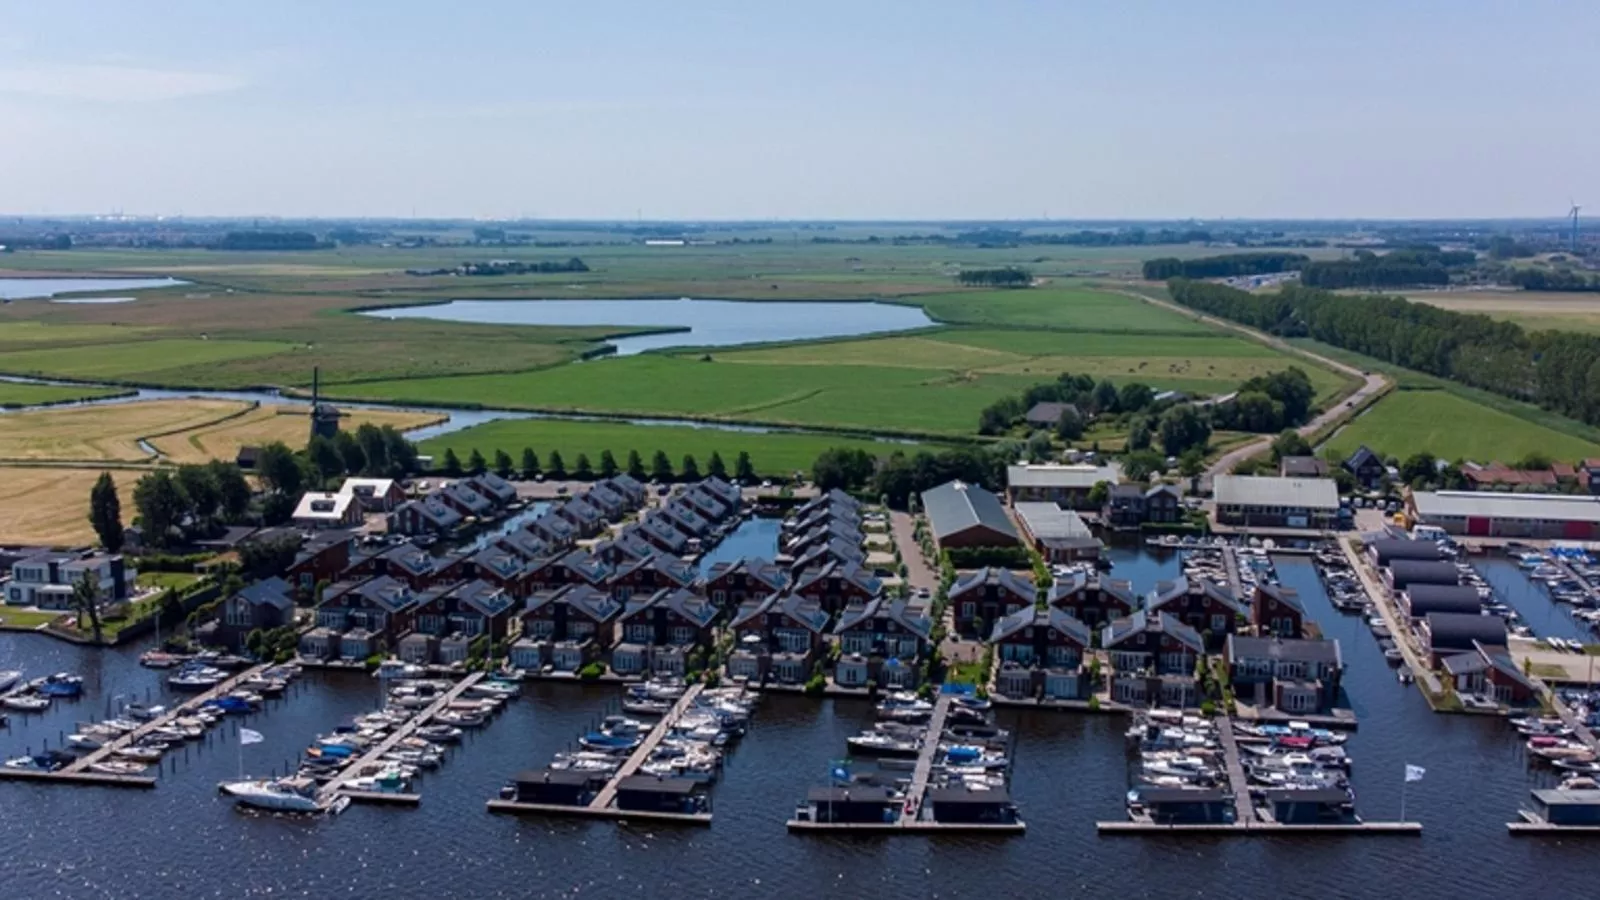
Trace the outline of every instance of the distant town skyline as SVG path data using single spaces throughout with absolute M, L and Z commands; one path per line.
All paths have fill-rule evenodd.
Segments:
M 1600 213 L 1600 180 L 1593 165 L 1600 83 L 1588 70 L 1589 50 L 1600 43 L 1600 8 L 1535 0 L 1512 9 L 1492 2 L 1311 5 L 1150 0 L 1108 5 L 926 2 L 758 4 L 597 2 L 557 8 L 492 0 L 453 10 L 417 2 L 317 4 L 296 0 L 251 7 L 178 0 L 144 6 L 88 0 L 61 4 L 0 3 L 0 122 L 0 207 L 9 215 L 137 215 L 627 220 L 904 221 L 972 220 L 1559 219 L 1574 201 Z

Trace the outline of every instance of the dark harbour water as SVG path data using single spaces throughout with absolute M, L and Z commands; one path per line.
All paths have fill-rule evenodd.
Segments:
M 483 805 L 515 771 L 544 763 L 615 702 L 614 688 L 531 684 L 507 712 L 455 750 L 443 767 L 422 777 L 419 810 L 354 806 L 334 820 L 304 821 L 242 815 L 214 793 L 214 784 L 238 774 L 239 756 L 231 725 L 169 762 L 153 792 L 0 783 L 0 884 L 4 897 L 817 897 L 1367 897 L 1594 896 L 1586 882 L 1600 872 L 1593 842 L 1509 838 L 1504 829 L 1532 783 L 1516 733 L 1496 720 L 1432 715 L 1414 688 L 1401 688 L 1360 618 L 1341 616 L 1329 606 L 1308 561 L 1279 557 L 1279 574 L 1305 597 L 1313 616 L 1345 648 L 1348 690 L 1363 720 L 1351 743 L 1359 810 L 1369 819 L 1398 818 L 1403 764 L 1426 765 L 1426 780 L 1411 786 L 1407 815 L 1425 824 L 1423 837 L 1150 840 L 1096 837 L 1094 820 L 1120 818 L 1127 773 L 1120 717 L 1001 712 L 1002 723 L 1018 732 L 1013 791 L 1030 826 L 1023 838 L 805 838 L 789 836 L 783 823 L 804 790 L 825 780 L 827 761 L 844 753 L 844 738 L 872 719 L 867 703 L 769 695 L 714 791 L 716 821 L 707 830 L 490 816 Z M 0 634 L 0 668 L 19 665 L 36 674 L 65 668 L 86 675 L 87 698 L 0 730 L 0 753 L 15 754 L 103 711 L 111 694 L 161 692 L 162 674 L 138 668 L 136 648 L 95 653 L 32 635 Z M 255 774 L 282 767 L 317 733 L 378 701 L 377 683 L 363 674 L 308 674 L 289 695 L 247 720 L 267 741 L 245 749 L 245 768 Z M 1176 572 L 1176 560 L 1119 550 L 1118 573 L 1142 589 Z

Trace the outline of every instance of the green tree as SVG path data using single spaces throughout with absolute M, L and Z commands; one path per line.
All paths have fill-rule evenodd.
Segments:
M 282 495 L 298 497 L 304 487 L 304 474 L 293 452 L 283 442 L 272 442 L 263 446 L 258 454 L 256 464 L 256 472 L 268 490 Z
M 243 473 L 236 464 L 220 460 L 213 460 L 206 464 L 210 479 L 217 491 L 220 514 L 226 522 L 236 522 L 242 520 L 248 511 L 252 492 L 250 486 Z
M 1162 415 L 1158 429 L 1159 438 L 1164 452 L 1169 456 L 1178 456 L 1191 447 L 1204 447 L 1210 435 L 1211 429 L 1209 424 L 1199 412 L 1189 405 L 1182 405 L 1170 409 Z
M 1118 411 L 1119 394 L 1114 384 L 1108 379 L 1103 379 L 1095 386 L 1092 397 L 1094 411 L 1099 414 L 1112 413 Z
M 1048 461 L 1053 455 L 1053 446 L 1051 436 L 1048 431 L 1033 431 L 1028 440 L 1026 446 L 1026 456 L 1029 462 L 1035 463 Z
M 876 462 L 869 453 L 859 448 L 841 448 L 835 447 L 822 452 L 813 463 L 811 474 L 813 483 L 821 490 L 843 489 L 848 490 L 860 488 L 866 485 L 873 476 Z
M 158 469 L 144 476 L 136 483 L 133 498 L 147 542 L 158 548 L 167 546 L 171 532 L 179 523 L 185 509 L 182 496 L 170 473 L 164 469 Z
M 1120 389 L 1118 399 L 1118 410 L 1125 413 L 1137 412 L 1146 409 L 1154 400 L 1154 391 L 1148 385 L 1138 382 L 1129 382 Z
M 1204 452 L 1202 447 L 1191 447 L 1179 456 L 1179 470 L 1184 478 L 1193 478 L 1201 474 L 1204 470 Z
M 1056 435 L 1065 441 L 1074 441 L 1082 438 L 1085 428 L 1083 417 L 1073 408 L 1069 407 L 1063 411 L 1056 423 Z
M 1313 453 L 1313 449 L 1303 436 L 1293 429 L 1286 429 L 1275 438 L 1271 444 L 1273 461 L 1281 461 L 1284 457 L 1301 456 L 1308 456 Z
M 708 460 L 707 467 L 707 473 L 709 476 L 721 479 L 726 479 L 727 475 L 726 466 L 719 452 L 713 450 Z
M 72 586 L 72 605 L 78 613 L 80 626 L 85 619 L 89 622 L 95 643 L 103 643 L 102 625 L 100 617 L 100 589 L 97 575 L 92 571 L 86 570 Z
M 647 477 L 647 473 L 640 454 L 635 450 L 630 450 L 627 459 L 627 474 L 637 481 L 644 481 Z
M 521 454 L 521 474 L 524 479 L 534 479 L 540 472 L 540 467 L 537 455 L 532 447 L 524 447 Z
M 441 468 L 445 475 L 452 477 L 460 476 L 462 473 L 462 466 L 460 461 L 453 448 L 447 447 L 443 455 L 441 462 Z
M 366 471 L 368 466 L 366 454 L 358 437 L 350 432 L 341 430 L 335 433 L 333 439 L 335 448 L 341 460 L 345 474 L 351 476 L 357 476 Z
M 369 475 L 388 475 L 391 463 L 389 448 L 384 432 L 380 427 L 369 422 L 359 425 L 355 431 L 355 439 L 361 450 L 364 465 L 363 472 Z
M 594 479 L 594 472 L 590 461 L 586 453 L 580 453 L 577 457 L 575 465 L 574 474 L 577 479 L 587 481 Z
M 319 483 L 323 484 L 343 473 L 344 465 L 333 442 L 325 437 L 318 435 L 311 438 L 307 447 L 307 456 Z
M 474 476 L 483 474 L 487 469 L 487 462 L 484 456 L 477 448 L 473 448 L 470 453 L 467 463 L 467 471 Z
M 684 481 L 696 481 L 700 479 L 700 473 L 698 465 L 693 455 L 686 453 L 681 463 L 680 476 Z
M 1126 456 L 1123 463 L 1123 471 L 1130 481 L 1141 482 L 1146 481 L 1152 473 L 1162 471 L 1166 462 L 1161 455 L 1151 450 L 1134 452 Z
M 658 450 L 654 454 L 652 459 L 651 476 L 654 480 L 669 482 L 673 479 L 674 475 L 670 459 L 664 451 Z
M 502 478 L 510 478 L 514 473 L 515 468 L 511 457 L 509 453 L 502 449 L 496 449 L 494 452 L 494 470 L 497 475 Z
M 1399 468 L 1402 480 L 1409 484 L 1419 481 L 1432 482 L 1438 475 L 1436 458 L 1430 453 L 1424 452 L 1419 452 L 1407 458 Z
M 1133 451 L 1150 449 L 1153 439 L 1150 417 L 1146 415 L 1140 415 L 1132 418 L 1127 444 L 1127 450 Z
M 599 472 L 601 477 L 607 479 L 615 477 L 619 473 L 619 468 L 616 460 L 611 450 L 605 449 L 600 453 Z
M 756 481 L 756 475 L 750 455 L 744 451 L 740 451 L 736 459 L 735 468 L 735 478 L 742 483 L 749 483 Z
M 1108 501 L 1111 485 L 1109 481 L 1101 480 L 1094 483 L 1087 496 L 1088 503 L 1093 507 L 1098 508 L 1104 505 Z
M 111 472 L 102 472 L 91 489 L 89 519 L 96 534 L 106 551 L 113 554 L 121 551 L 124 538 L 120 502 Z
M 221 495 L 206 466 L 194 464 L 185 464 L 179 466 L 176 472 L 176 482 L 185 500 L 187 511 L 198 519 L 212 520 L 218 515 Z
M 563 459 L 559 451 L 551 451 L 548 458 L 547 469 L 547 473 L 551 478 L 559 480 L 567 478 L 567 473 Z

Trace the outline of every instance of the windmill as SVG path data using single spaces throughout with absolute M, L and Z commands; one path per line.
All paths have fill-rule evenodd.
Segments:
M 1575 256 L 1578 249 L 1577 245 L 1578 239 L 1578 227 L 1579 213 L 1581 208 L 1575 201 L 1571 203 L 1570 215 L 1571 221 L 1570 244 L 1570 250 Z

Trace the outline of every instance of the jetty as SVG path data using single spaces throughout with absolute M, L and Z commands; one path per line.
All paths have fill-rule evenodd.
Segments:
M 633 778 L 674 725 L 691 709 L 705 687 L 697 683 L 688 687 L 673 706 L 650 731 L 619 768 L 610 777 L 587 804 L 530 803 L 514 800 L 494 799 L 487 802 L 489 812 L 519 814 L 538 814 L 603 819 L 657 821 L 699 825 L 710 825 L 712 813 L 687 813 L 621 809 L 615 805 L 617 795 L 626 780 Z
M 140 775 L 114 775 L 88 771 L 89 767 L 110 757 L 119 749 L 132 745 L 155 730 L 172 724 L 175 720 L 192 714 L 207 702 L 226 695 L 238 689 L 239 685 L 271 668 L 271 664 L 260 664 L 238 673 L 133 730 L 117 737 L 55 772 L 31 772 L 0 768 L 0 780 L 25 780 L 73 785 L 146 788 L 155 787 L 156 777 Z
M 1412 630 L 1395 608 L 1389 598 L 1388 593 L 1376 580 L 1371 571 L 1354 548 L 1351 536 L 1339 537 L 1339 544 L 1353 571 L 1384 621 L 1396 645 L 1400 650 L 1417 683 L 1422 686 L 1431 706 L 1434 698 L 1440 695 L 1443 690 L 1438 678 L 1429 666 L 1427 658 L 1415 647 L 1412 637 Z
M 1421 822 L 1372 822 L 1293 824 L 1261 822 L 1242 823 L 1177 823 L 1171 824 L 1128 821 L 1101 821 L 1096 823 L 1097 832 L 1102 835 L 1115 836 L 1197 835 L 1243 837 L 1282 837 L 1291 835 L 1338 836 L 1419 835 L 1423 832 Z
M 362 791 L 344 787 L 349 781 L 360 776 L 360 772 L 380 762 L 384 755 L 390 753 L 399 742 L 409 737 L 419 728 L 429 723 L 435 715 L 445 709 L 484 677 L 484 672 L 475 672 L 459 682 L 349 765 L 336 777 L 321 788 L 318 796 L 319 802 L 327 804 L 342 796 L 352 801 L 396 805 L 415 806 L 421 803 L 421 794 L 405 793 Z
M 1254 807 L 1250 799 L 1248 781 L 1243 770 L 1240 754 L 1233 730 L 1231 718 L 1224 716 L 1218 720 L 1218 738 L 1224 753 L 1225 766 L 1232 789 L 1235 809 L 1235 824 L 1247 826 L 1254 823 L 1257 818 Z
M 919 821 L 925 805 L 924 800 L 932 770 L 933 760 L 947 719 L 952 697 L 948 695 L 941 695 L 937 700 L 914 768 L 912 782 L 907 794 L 908 801 L 901 815 L 900 823 L 901 827 L 913 822 Z
M 1240 576 L 1236 548 L 1230 544 L 1224 544 L 1221 549 L 1221 553 L 1227 578 L 1227 587 L 1234 598 L 1243 598 L 1243 586 Z

